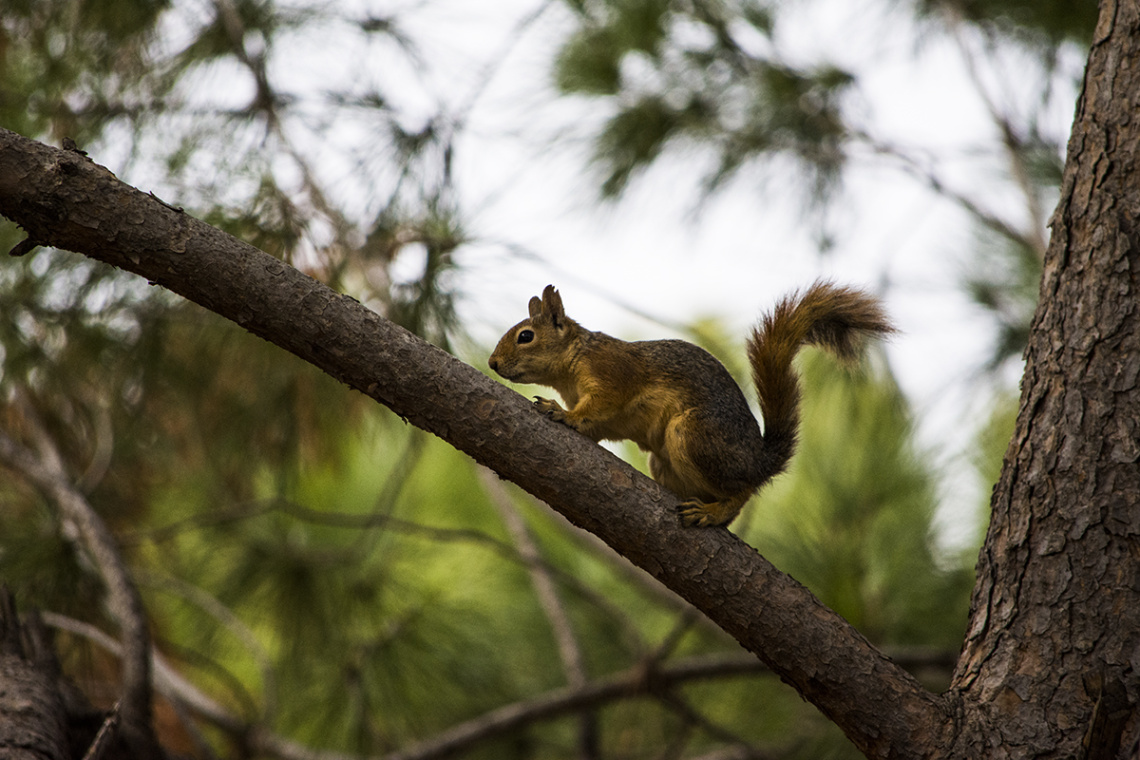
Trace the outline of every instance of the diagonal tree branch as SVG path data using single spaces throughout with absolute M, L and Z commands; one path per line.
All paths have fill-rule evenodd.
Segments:
M 143 276 L 227 318 L 317 366 L 335 378 L 381 402 L 412 423 L 435 434 L 551 505 L 571 522 L 595 534 L 699 608 L 832 719 L 868 757 L 924 757 L 950 728 L 950 710 L 841 618 L 728 531 L 685 529 L 676 517 L 677 498 L 593 442 L 538 415 L 522 396 L 280 261 L 130 187 L 80 154 L 56 149 L 0 129 L 0 213 L 21 225 L 33 240 L 83 254 Z

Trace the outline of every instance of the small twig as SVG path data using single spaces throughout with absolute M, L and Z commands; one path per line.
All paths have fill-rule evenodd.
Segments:
M 662 641 L 646 659 L 656 663 L 662 662 L 671 655 L 687 633 L 701 617 L 700 612 L 691 606 L 679 610 L 678 618 L 673 627 Z
M 1033 185 L 1023 151 L 1023 142 L 1016 133 L 1010 119 L 998 105 L 988 91 L 978 70 L 974 54 L 966 40 L 963 31 L 964 21 L 960 10 L 947 3 L 946 12 L 951 33 L 958 47 L 968 74 L 991 119 L 1002 136 L 1002 143 L 1009 160 L 1012 174 L 1025 200 L 1031 228 L 1026 232 L 1024 241 L 1037 255 L 1039 259 L 1043 259 L 1048 242 L 1045 236 L 1046 220 L 1045 213 L 1041 206 L 1041 200 Z
M 757 752 L 746 740 L 709 719 L 693 707 L 675 692 L 670 690 L 657 696 L 663 705 L 676 713 L 686 722 L 696 726 L 718 741 L 741 748 L 751 753 Z
M 580 689 L 562 688 L 502 707 L 451 728 L 416 745 L 384 755 L 365 756 L 310 748 L 271 732 L 260 724 L 246 723 L 206 695 L 174 670 L 158 654 L 153 654 L 155 686 L 165 696 L 182 704 L 231 735 L 245 737 L 251 750 L 286 760 L 394 760 L 428 760 L 440 758 L 532 723 L 553 719 L 581 710 L 646 695 L 647 686 L 643 668 L 636 667 L 594 680 Z M 652 687 L 667 691 L 686 682 L 761 675 L 770 672 L 757 658 L 744 654 L 697 656 L 660 666 Z M 117 656 L 122 656 L 122 648 L 117 641 L 93 625 L 47 611 L 42 617 L 48 625 L 83 636 Z M 910 668 L 930 666 L 952 669 L 957 652 L 909 648 L 887 652 L 899 663 Z
M 149 585 L 179 596 L 197 606 L 216 620 L 243 644 L 256 663 L 261 675 L 263 691 L 263 706 L 260 716 L 265 723 L 272 723 L 276 715 L 277 687 L 276 671 L 270 657 L 258 640 L 256 634 L 231 610 L 205 590 L 171 575 L 151 580 Z
M 99 760 L 114 737 L 120 722 L 120 702 L 116 701 L 83 757 L 83 760 Z
M 1014 242 L 1036 250 L 1035 244 L 1029 234 L 1024 233 L 996 215 L 984 209 L 979 203 L 966 195 L 947 186 L 941 178 L 932 170 L 926 167 L 917 159 L 898 148 L 878 140 L 865 133 L 855 133 L 854 137 L 862 140 L 865 145 L 875 153 L 897 160 L 902 169 L 917 179 L 924 181 L 933 192 L 955 203 L 972 216 L 981 224 L 996 233 Z
M 16 244 L 9 252 L 9 257 L 22 257 L 41 245 L 41 243 L 29 236 L 22 241 Z
M 583 656 L 568 614 L 558 594 L 556 586 L 539 549 L 522 517 L 517 511 L 501 482 L 495 474 L 484 468 L 480 468 L 478 476 L 512 539 L 520 556 L 524 561 L 538 600 L 551 627 L 568 685 L 578 689 L 586 684 L 587 676 Z
M 549 624 L 555 640 L 567 686 L 581 690 L 587 683 L 588 677 L 582 650 L 565 607 L 559 595 L 555 582 L 529 529 L 497 475 L 485 468 L 479 468 L 479 475 L 484 487 L 526 565 L 536 596 Z M 597 757 L 597 719 L 592 711 L 584 710 L 579 719 L 579 755 L 584 758 Z
M 65 150 L 85 157 L 89 156 L 87 152 L 79 148 L 75 140 L 69 137 L 63 137 L 61 142 L 61 146 Z
M 152 652 L 152 673 L 155 687 L 159 693 L 171 700 L 184 705 L 192 711 L 231 734 L 239 734 L 247 729 L 246 723 L 208 696 L 185 678 L 159 655 Z M 43 612 L 42 617 L 45 625 L 85 638 L 116 657 L 123 657 L 123 647 L 112 637 L 94 625 L 53 612 Z
M 179 213 L 184 213 L 184 208 L 180 206 L 176 206 L 169 203 L 160 198 L 152 191 L 147 194 L 152 198 L 167 208 Z

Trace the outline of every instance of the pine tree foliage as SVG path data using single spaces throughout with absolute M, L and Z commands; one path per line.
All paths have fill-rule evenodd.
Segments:
M 677 3 L 666 0 L 570 2 L 580 28 L 562 47 L 555 63 L 554 77 L 562 92 L 607 99 L 614 111 L 597 137 L 595 158 L 600 168 L 602 194 L 611 197 L 621 194 L 631 180 L 671 148 L 710 151 L 712 168 L 701 180 L 706 193 L 720 188 L 750 162 L 775 156 L 791 157 L 816 191 L 823 194 L 845 161 L 844 145 L 849 136 L 840 111 L 841 100 L 853 78 L 838 66 L 796 67 L 784 62 L 773 50 L 771 9 L 750 0 L 738 3 Z
M 972 576 L 967 570 L 941 554 L 932 528 L 936 498 L 935 468 L 913 444 L 913 420 L 901 393 L 887 374 L 850 373 L 817 353 L 806 362 L 805 405 L 801 450 L 787 476 L 772 488 L 761 514 L 752 518 L 748 535 L 759 549 L 876 641 L 886 644 L 916 644 L 952 646 L 961 639 Z

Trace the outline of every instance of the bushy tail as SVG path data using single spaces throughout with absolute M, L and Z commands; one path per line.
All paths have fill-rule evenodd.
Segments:
M 766 314 L 754 331 L 747 347 L 764 422 L 764 440 L 763 467 L 770 478 L 785 468 L 795 449 L 799 421 L 800 383 L 792 362 L 802 344 L 812 344 L 827 349 L 843 362 L 852 362 L 858 357 L 867 338 L 886 335 L 894 331 L 878 299 L 859 290 L 837 286 L 830 282 L 818 281 L 802 293 L 795 293 L 781 300 L 770 314 Z

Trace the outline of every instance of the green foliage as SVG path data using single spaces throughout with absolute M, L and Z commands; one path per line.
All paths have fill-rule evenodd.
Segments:
M 991 25 L 999 31 L 1024 40 L 1046 51 L 1064 42 L 1073 42 L 1083 47 L 1090 43 L 1097 18 L 1098 3 L 1094 0 L 916 0 L 916 10 L 922 14 L 935 14 L 948 13 L 976 24 Z
M 961 640 L 972 577 L 968 565 L 946 568 L 947 559 L 938 555 L 931 529 L 936 502 L 934 472 L 914 446 L 910 415 L 900 391 L 888 377 L 854 374 L 837 367 L 832 359 L 813 352 L 804 363 L 804 409 L 799 450 L 788 473 L 768 488 L 749 509 L 759 512 L 748 520 L 748 538 L 772 561 L 808 587 L 874 641 L 884 644 L 925 644 L 951 647 Z
M 554 81 L 563 93 L 605 99 L 613 111 L 596 139 L 595 160 L 600 169 L 602 196 L 615 197 L 623 192 L 633 177 L 657 161 L 669 147 L 696 149 L 711 155 L 714 167 L 703 179 L 703 192 L 715 192 L 749 164 L 779 156 L 792 158 L 809 179 L 816 197 L 823 198 L 845 162 L 844 146 L 849 136 L 840 111 L 843 96 L 854 83 L 853 75 L 835 66 L 793 67 L 771 53 L 773 16 L 767 7 L 751 2 L 686 4 L 661 0 L 616 0 L 571 4 L 580 26 L 560 49 L 555 60 Z
M 531 578 L 464 455 L 353 401 L 355 394 L 297 368 L 294 361 L 212 320 L 188 322 L 185 314 L 168 322 L 149 362 L 144 419 L 123 441 L 129 467 L 147 465 L 151 474 L 134 484 L 134 512 L 116 528 L 145 594 L 159 650 L 215 699 L 305 745 L 369 754 L 395 750 L 506 703 L 525 701 L 565 683 L 548 621 L 534 594 Z M 809 364 L 807 426 L 800 467 L 748 508 L 754 537 L 767 552 L 881 641 L 945 645 L 956 631 L 939 627 L 957 598 L 932 561 L 929 545 L 929 474 L 907 446 L 906 411 L 890 383 L 846 377 L 817 361 Z M 737 650 L 721 636 L 698 627 L 545 511 L 516 496 L 562 599 L 592 677 L 635 668 L 666 639 L 673 657 Z M 693 710 L 761 747 L 790 747 L 792 757 L 850 756 L 844 740 L 774 677 L 751 677 L 685 685 L 669 703 L 650 698 L 598 707 L 601 745 L 631 757 L 654 757 L 666 746 L 706 752 L 724 741 L 691 721 Z M 71 592 L 78 587 L 98 598 L 100 581 L 80 562 L 32 493 L 20 492 L 23 505 L 5 515 L 0 571 L 28 600 L 107 627 L 110 623 Z M 563 718 L 486 746 L 486 757 L 514 751 L 563 758 L 577 742 L 577 723 Z M 109 494 L 117 473 L 95 489 L 92 498 L 108 516 Z M 69 652 L 88 648 L 77 639 Z
M 1023 241 L 1000 238 L 982 233 L 975 248 L 968 272 L 964 277 L 964 288 L 970 299 L 994 318 L 997 326 L 997 337 L 990 353 L 989 368 L 995 370 L 1011 360 L 1019 360 L 1028 340 L 1032 319 L 1036 309 L 1042 270 L 1041 252 L 1031 248 Z
M 624 52 L 606 29 L 584 29 L 563 46 L 555 63 L 556 84 L 562 92 L 580 94 L 605 96 L 618 94 L 621 83 L 620 61 Z
M 83 143 L 97 136 L 104 120 L 129 113 L 126 99 L 154 84 L 146 69 L 145 50 L 153 39 L 160 14 L 170 5 L 166 0 L 90 0 L 80 3 L 63 0 L 17 0 L 5 4 L 0 20 L 0 121 L 5 127 L 28 135 L 49 132 L 57 139 L 67 136 Z
M 967 546 L 966 552 L 973 555 L 980 546 L 989 521 L 991 495 L 1004 467 L 1004 458 L 1014 432 L 1019 406 L 1018 393 L 1007 391 L 998 394 L 991 406 L 989 414 L 975 436 L 972 455 L 969 462 L 976 473 L 978 481 L 984 486 L 983 497 L 977 505 L 978 518 L 976 539 Z

